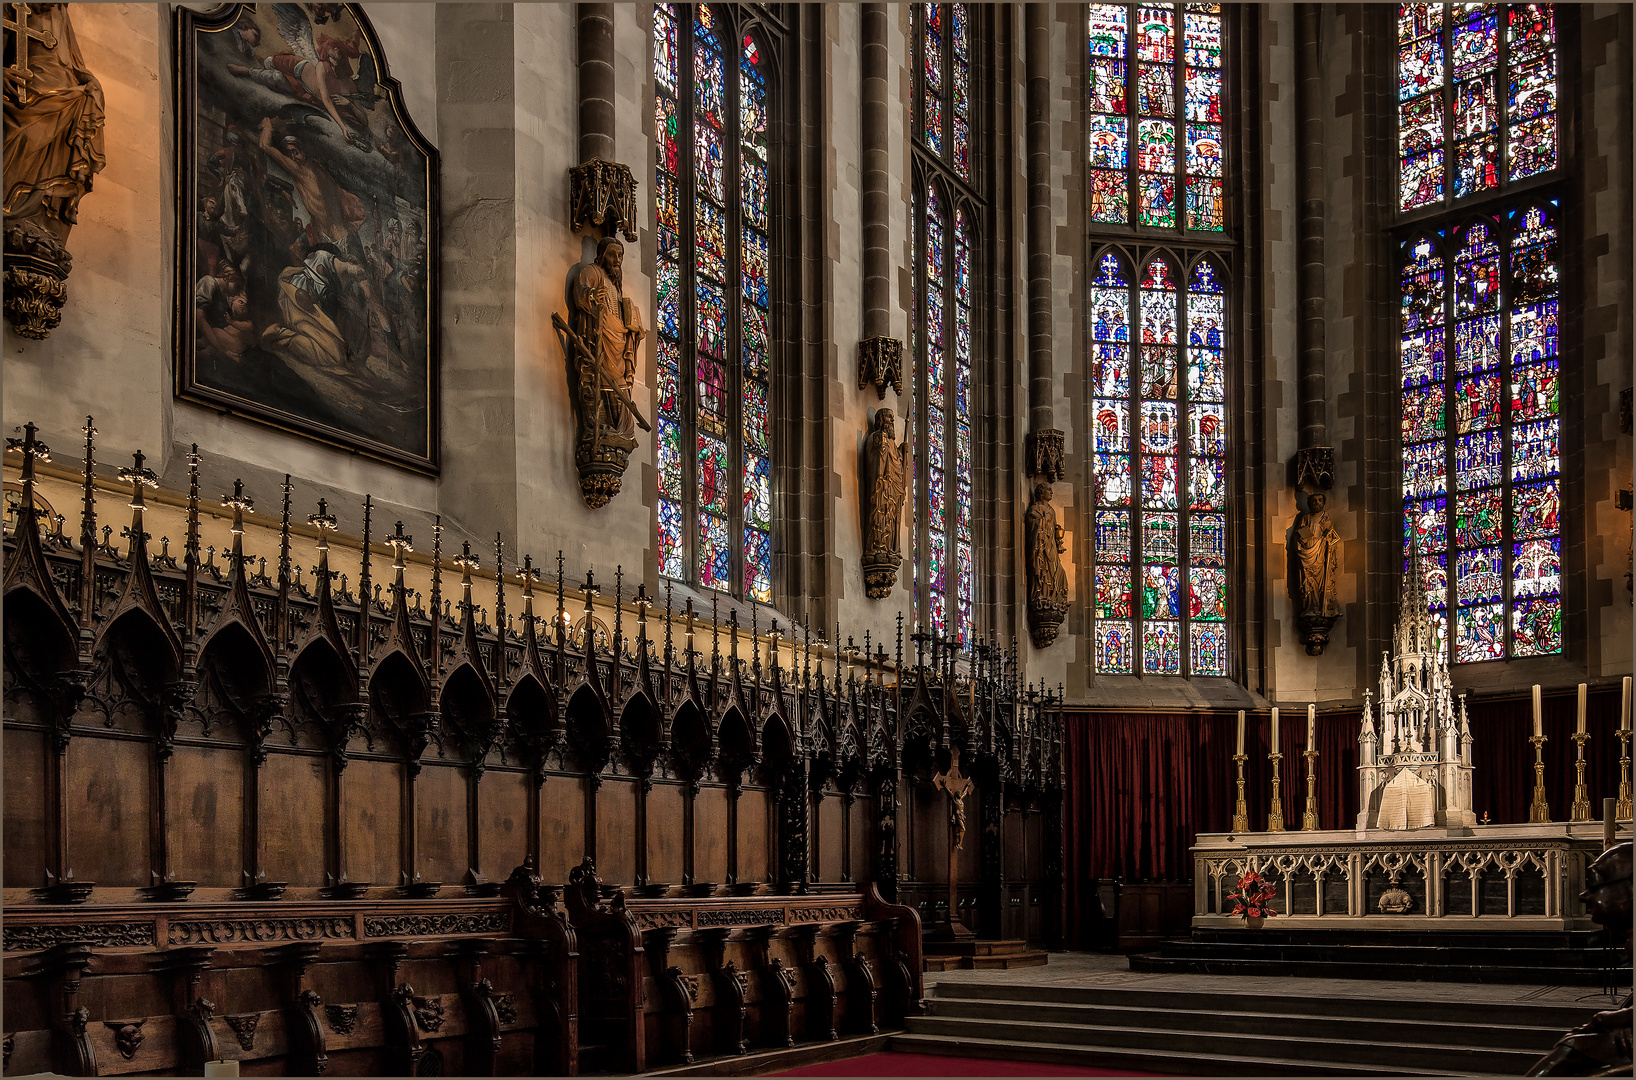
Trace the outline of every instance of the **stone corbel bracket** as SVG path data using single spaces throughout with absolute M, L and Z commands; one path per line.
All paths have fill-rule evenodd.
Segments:
M 638 238 L 635 197 L 638 185 L 629 166 L 599 158 L 592 158 L 570 169 L 570 225 L 575 232 L 598 231 L 607 236 L 622 233 L 626 241 L 635 243 Z
M 858 347 L 858 388 L 860 392 L 873 383 L 877 391 L 879 398 L 883 400 L 889 385 L 899 396 L 903 394 L 902 371 L 902 341 L 891 337 L 873 337 L 859 341 Z

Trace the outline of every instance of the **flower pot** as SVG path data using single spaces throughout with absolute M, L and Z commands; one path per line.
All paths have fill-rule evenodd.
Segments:
M 1246 916 L 1244 919 L 1245 927 L 1252 929 L 1260 929 L 1265 921 L 1265 917 L 1252 917 Z

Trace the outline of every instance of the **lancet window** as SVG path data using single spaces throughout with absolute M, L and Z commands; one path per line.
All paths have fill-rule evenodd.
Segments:
M 1563 645 L 1559 359 L 1559 197 L 1546 184 L 1559 163 L 1556 115 L 1556 12 L 1549 5 L 1402 5 L 1399 18 L 1400 204 L 1405 211 L 1457 204 L 1458 208 L 1413 228 L 1402 242 L 1400 339 L 1405 567 L 1411 547 L 1422 551 L 1435 633 L 1455 664 L 1561 653 Z
M 1093 427 L 1095 463 L 1095 665 L 1103 674 L 1227 675 L 1226 451 L 1225 360 L 1228 331 L 1225 277 L 1214 255 L 1200 256 L 1185 272 L 1164 254 L 1153 255 L 1137 274 L 1122 255 L 1108 249 L 1097 259 L 1091 292 Z
M 654 9 L 654 64 L 657 156 L 654 185 L 657 222 L 658 524 L 659 565 L 662 575 L 766 602 L 772 599 L 773 503 L 769 414 L 772 317 L 769 169 L 773 164 L 768 119 L 774 104 L 769 43 L 774 29 L 726 5 L 664 5 Z
M 911 314 L 910 367 L 905 386 L 913 460 L 911 492 L 914 584 L 919 622 L 938 635 L 968 641 L 977 589 L 973 534 L 972 371 L 977 314 L 972 288 L 981 204 L 973 187 L 972 92 L 974 84 L 972 42 L 974 6 L 922 4 L 915 7 L 916 51 L 914 233 L 916 252 L 914 307 Z
M 1219 233 L 1226 228 L 1224 194 L 1222 18 L 1220 4 L 1092 4 L 1087 6 L 1087 133 L 1089 218 L 1096 223 Z
M 1236 231 L 1229 220 L 1224 121 L 1229 74 L 1222 45 L 1229 30 L 1220 4 L 1091 4 L 1086 9 L 1087 216 L 1090 254 L 1091 384 L 1088 395 L 1094 457 L 1094 665 L 1099 675 L 1220 676 L 1228 674 L 1227 503 L 1227 361 L 1232 344 L 1229 268 Z

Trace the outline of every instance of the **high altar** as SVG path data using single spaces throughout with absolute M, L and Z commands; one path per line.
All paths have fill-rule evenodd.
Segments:
M 1199 834 L 1194 848 L 1195 927 L 1237 925 L 1227 898 L 1244 872 L 1254 870 L 1277 884 L 1278 923 L 1293 928 L 1468 929 L 1555 930 L 1594 929 L 1578 898 L 1587 864 L 1603 849 L 1601 822 L 1477 825 L 1472 809 L 1472 737 L 1463 693 L 1456 696 L 1428 608 L 1419 557 L 1415 551 L 1405 577 L 1392 655 L 1383 655 L 1378 691 L 1366 691 L 1359 741 L 1359 812 L 1354 829 Z M 1630 838 L 1630 823 L 1622 822 L 1618 839 Z

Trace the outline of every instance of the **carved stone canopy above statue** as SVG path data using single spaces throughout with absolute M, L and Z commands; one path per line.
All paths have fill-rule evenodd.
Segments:
M 104 101 L 100 83 L 85 66 L 64 4 L 4 4 L 5 47 L 12 61 L 5 70 L 4 212 L 5 314 L 17 334 L 43 340 L 59 323 L 72 261 L 65 245 L 81 198 L 91 190 L 94 175 L 103 168 Z

